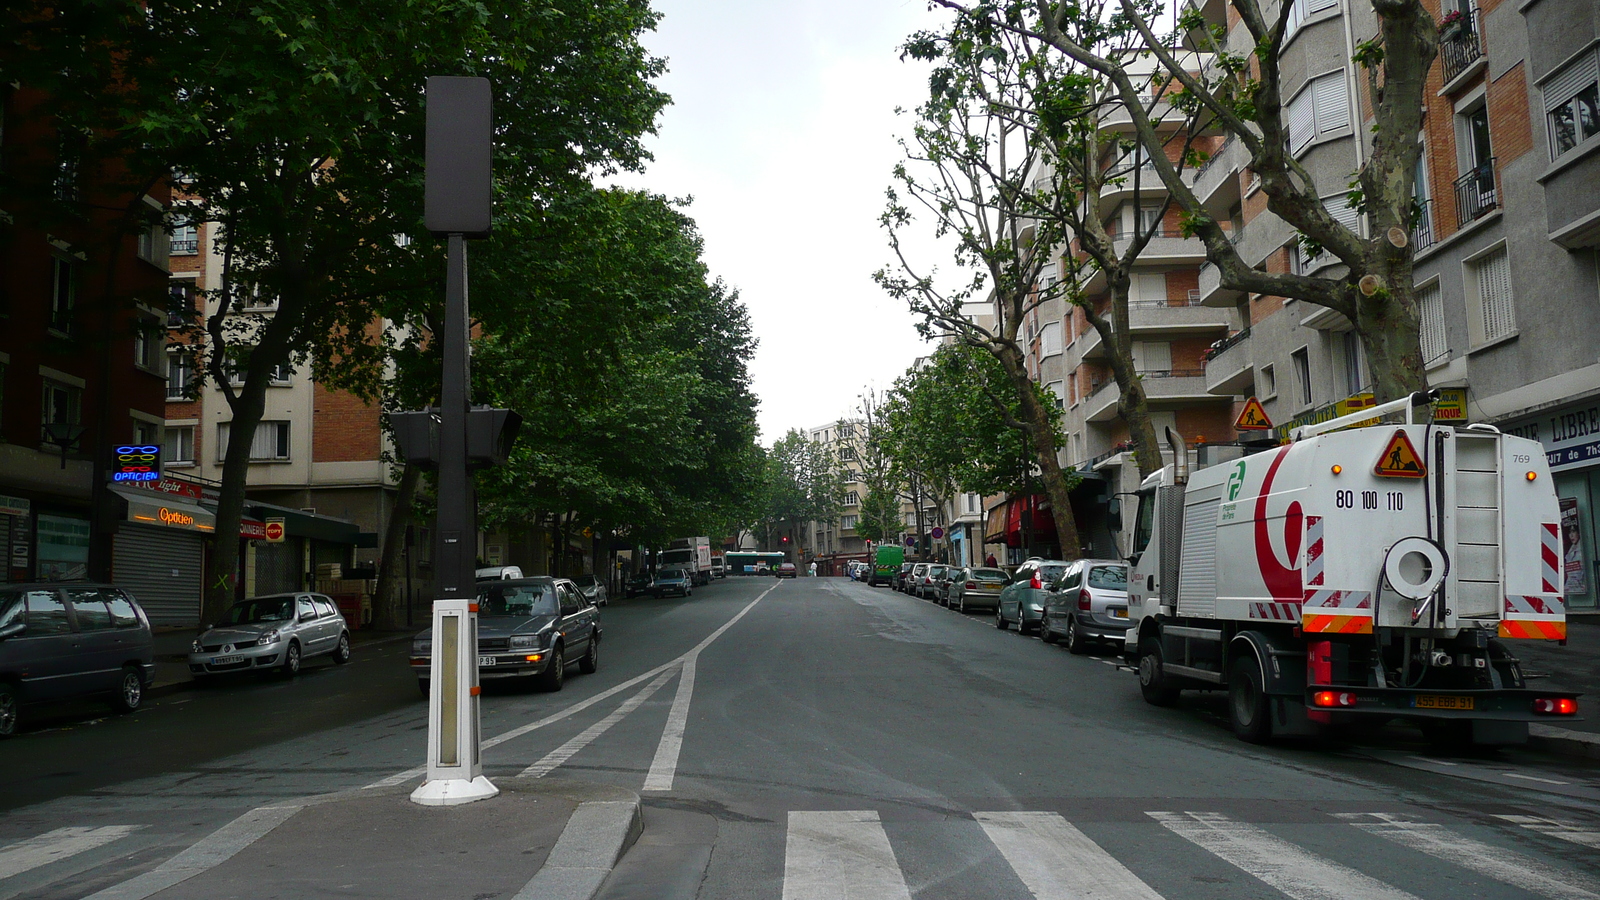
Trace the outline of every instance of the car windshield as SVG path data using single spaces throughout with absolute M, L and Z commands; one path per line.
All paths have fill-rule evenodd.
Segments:
M 591 575 L 578 575 L 573 577 L 574 583 L 581 587 L 590 587 L 596 584 L 595 576 Z
M 221 625 L 239 625 L 268 622 L 289 621 L 294 617 L 294 600 L 290 596 L 249 599 L 236 604 L 230 608 L 223 618 Z
M 542 615 L 557 615 L 559 611 L 553 584 L 533 584 L 511 585 L 490 586 L 479 594 L 478 601 L 481 617 L 524 617 Z
M 971 571 L 971 577 L 973 580 L 989 582 L 1003 582 L 1007 580 L 1006 573 L 1000 569 L 986 568 L 979 568 Z
M 671 569 L 663 570 L 658 576 L 658 580 L 673 580 L 683 578 L 682 570 Z
M 1088 586 L 1094 588 L 1116 590 L 1125 590 L 1127 585 L 1127 577 L 1126 568 L 1122 566 L 1096 566 L 1091 568 L 1088 577 Z

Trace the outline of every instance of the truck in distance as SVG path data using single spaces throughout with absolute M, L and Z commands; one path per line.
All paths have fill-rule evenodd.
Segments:
M 689 576 L 694 586 L 703 586 L 710 583 L 712 576 L 712 557 L 709 537 L 701 536 L 674 539 L 668 549 L 658 552 L 657 565 L 658 570 L 670 567 L 684 570 Z

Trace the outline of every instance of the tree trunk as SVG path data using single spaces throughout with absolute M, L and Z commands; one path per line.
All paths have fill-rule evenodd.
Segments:
M 1073 560 L 1080 558 L 1082 554 L 1078 531 L 1070 503 L 1069 487 L 1057 457 L 1051 411 L 1039 402 L 1025 369 L 1018 365 L 1006 365 L 1017 385 L 1025 423 L 1029 424 L 1029 436 L 1036 463 L 1040 468 L 1046 494 L 1050 498 L 1062 559 Z
M 406 529 L 411 522 L 415 492 L 420 480 L 421 470 L 409 461 L 404 467 L 398 485 L 393 509 L 386 527 L 381 549 L 380 565 L 373 601 L 373 626 L 379 630 L 394 630 L 403 627 L 402 606 L 399 601 L 404 580 L 404 546 Z M 411 598 L 407 595 L 404 602 L 409 603 Z
M 235 600 L 238 587 L 240 527 L 245 499 L 245 491 L 254 434 L 264 414 L 264 401 L 267 385 L 267 371 L 249 372 L 245 383 L 232 405 L 233 418 L 229 424 L 229 437 L 215 517 L 215 529 L 206 554 L 206 584 L 203 596 L 202 623 L 219 622 Z

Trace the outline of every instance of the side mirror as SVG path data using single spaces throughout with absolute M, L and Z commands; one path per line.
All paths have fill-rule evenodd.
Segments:
M 1120 498 L 1112 497 L 1107 500 L 1106 522 L 1110 530 L 1114 532 L 1120 532 L 1123 528 L 1122 511 Z
M 21 621 L 15 621 L 0 628 L 0 640 L 4 640 L 21 634 L 26 631 L 26 623 Z

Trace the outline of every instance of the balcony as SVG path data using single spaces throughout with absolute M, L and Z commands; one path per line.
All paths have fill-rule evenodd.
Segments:
M 1457 229 L 1462 228 L 1499 207 L 1496 180 L 1495 158 L 1491 158 L 1468 171 L 1454 182 L 1454 187 L 1457 211 Z
M 1215 400 L 1214 396 L 1206 391 L 1206 371 L 1203 367 L 1165 370 L 1148 370 L 1140 372 L 1147 396 L 1152 401 L 1170 401 Z
M 1247 327 L 1237 333 L 1214 344 L 1208 353 L 1205 370 L 1207 393 L 1222 396 L 1233 396 L 1253 391 L 1254 381 L 1253 353 L 1249 341 L 1251 330 Z
M 1161 228 L 1151 235 L 1138 257 L 1141 263 L 1198 264 L 1205 260 L 1205 247 L 1198 237 L 1185 237 L 1180 230 Z M 1113 236 L 1113 250 L 1120 257 L 1125 251 L 1132 238 L 1131 234 Z
M 1414 254 L 1419 254 L 1430 248 L 1436 241 L 1433 226 L 1433 201 L 1430 199 L 1422 202 L 1421 214 L 1412 229 L 1411 236 Z
M 1198 290 L 1191 290 L 1186 298 L 1170 300 L 1129 300 L 1129 331 L 1138 339 L 1158 333 L 1176 334 L 1224 331 L 1232 325 L 1232 315 L 1224 310 L 1206 307 L 1200 302 Z M 1091 328 L 1074 343 L 1080 359 L 1105 358 L 1107 351 L 1098 331 Z
M 1117 405 L 1120 397 L 1120 390 L 1115 381 L 1108 376 L 1106 381 L 1094 387 L 1083 402 L 1083 413 L 1086 421 L 1109 421 L 1118 415 Z
M 1246 160 L 1247 153 L 1242 144 L 1230 136 L 1224 144 L 1195 171 L 1193 191 L 1198 200 L 1215 216 L 1225 216 L 1227 211 L 1240 200 L 1239 175 Z
M 1483 57 L 1485 53 L 1480 9 L 1473 9 L 1470 14 L 1460 19 L 1457 25 L 1447 25 L 1440 30 L 1439 55 L 1443 83 L 1448 87 Z
M 1223 287 L 1220 268 L 1209 261 L 1200 266 L 1198 276 L 1198 289 L 1199 301 L 1202 305 L 1215 308 L 1232 308 L 1239 298 L 1243 296 L 1243 292 Z

